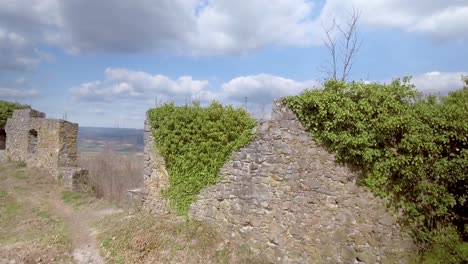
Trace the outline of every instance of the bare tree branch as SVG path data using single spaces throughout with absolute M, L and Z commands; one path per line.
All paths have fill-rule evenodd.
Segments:
M 327 67 L 322 65 L 322 67 L 328 75 L 330 79 L 338 80 L 338 76 L 341 81 L 345 81 L 349 75 L 353 66 L 354 57 L 361 47 L 363 42 L 359 38 L 357 34 L 358 22 L 362 12 L 353 8 L 353 11 L 348 13 L 349 17 L 345 26 L 337 24 L 335 19 L 333 19 L 331 27 L 327 28 L 324 27 L 325 36 L 324 43 L 329 52 L 331 59 L 331 65 Z M 338 37 L 334 36 L 338 33 Z
M 324 71 L 328 75 L 332 77 L 330 78 L 336 79 L 338 74 L 337 53 L 337 42 L 336 37 L 333 36 L 334 31 L 336 30 L 336 25 L 337 27 L 335 20 L 333 20 L 331 26 L 327 28 L 326 29 L 324 25 L 321 26 L 324 28 L 325 33 L 325 37 L 323 40 L 331 56 L 331 65 L 327 67 L 328 66 L 322 65 L 323 72 Z

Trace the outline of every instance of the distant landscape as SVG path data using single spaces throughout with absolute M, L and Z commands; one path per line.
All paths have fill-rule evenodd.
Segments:
M 143 129 L 117 128 L 84 127 L 80 127 L 78 134 L 78 148 L 80 152 L 100 152 L 104 150 L 111 150 L 120 153 L 134 154 L 143 152 Z

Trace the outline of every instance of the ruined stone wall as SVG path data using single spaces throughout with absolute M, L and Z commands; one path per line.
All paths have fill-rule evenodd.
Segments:
M 77 140 L 78 130 L 78 124 L 74 123 L 66 122 L 68 121 L 59 120 L 60 125 L 59 130 L 59 134 L 58 136 L 60 149 L 59 150 L 58 163 L 60 167 L 74 167 L 78 166 L 77 160 L 78 158 Z
M 394 217 L 388 213 L 382 201 L 354 183 L 359 172 L 337 163 L 333 154 L 329 153 L 312 139 L 292 112 L 279 102 L 275 102 L 271 120 L 260 122 L 255 130 L 256 140 L 232 155 L 231 160 L 224 165 L 220 172 L 220 182 L 203 190 L 191 206 L 189 214 L 191 218 L 211 223 L 217 227 L 227 238 L 246 245 L 273 263 L 386 263 L 406 263 L 413 250 L 413 243 L 395 222 Z M 152 177 L 156 179 L 167 179 L 167 174 L 160 174 L 164 177 Z M 157 166 L 164 166 L 160 161 Z
M 31 109 L 15 110 L 12 117 L 7 120 L 5 127 L 6 135 L 7 135 L 6 142 L 6 150 L 7 154 L 11 160 L 16 161 L 21 161 L 29 159 L 28 148 L 28 133 L 31 128 L 32 118 L 44 118 L 45 114 Z
M 44 113 L 31 109 L 22 109 L 14 111 L 12 117 L 8 119 L 5 126 L 6 138 L 6 149 L 4 155 L 8 159 L 14 161 L 25 161 L 28 166 L 41 168 L 46 170 L 58 179 L 63 179 L 67 187 L 74 188 L 79 177 L 82 181 L 87 174 L 87 171 L 77 167 L 77 142 L 78 124 L 71 123 L 63 120 L 46 119 Z
M 148 211 L 159 214 L 169 213 L 169 207 L 166 199 L 161 196 L 161 193 L 169 187 L 169 178 L 164 159 L 155 147 L 155 140 L 152 133 L 150 122 L 147 115 L 145 122 L 144 129 L 144 170 L 145 192 L 146 194 L 143 199 L 143 207 Z

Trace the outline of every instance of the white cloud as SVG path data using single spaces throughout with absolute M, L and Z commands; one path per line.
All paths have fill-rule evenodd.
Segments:
M 219 94 L 222 99 L 229 101 L 243 102 L 246 98 L 248 102 L 259 104 L 271 104 L 273 100 L 290 95 L 298 94 L 302 91 L 309 88 L 310 89 L 315 87 L 319 84 L 314 81 L 308 81 L 300 82 L 277 76 L 266 74 L 258 74 L 260 75 L 245 76 L 237 77 L 222 85 L 222 90 Z
M 188 100 L 200 100 L 204 102 L 215 100 L 230 104 L 244 104 L 247 99 L 248 104 L 263 105 L 271 104 L 275 99 L 286 96 L 298 94 L 304 90 L 316 88 L 321 86 L 320 82 L 312 80 L 300 81 L 263 73 L 256 75 L 240 76 L 232 79 L 222 84 L 218 87 L 213 87 L 208 80 L 196 80 L 189 76 L 182 76 L 176 79 L 159 74 L 153 75 L 149 73 L 120 68 L 106 68 L 104 79 L 85 83 L 69 89 L 70 93 L 77 99 L 84 101 L 111 102 L 117 101 L 154 103 L 155 97 L 160 101 L 174 101 L 182 103 Z M 456 90 L 462 87 L 461 76 L 468 76 L 468 72 L 441 72 L 435 71 L 421 74 L 415 74 L 412 78 L 412 82 L 418 90 L 445 94 L 449 91 Z
M 318 82 L 312 81 L 299 81 L 267 74 L 262 74 L 237 77 L 221 85 L 220 89 L 213 88 L 208 80 L 195 80 L 189 76 L 183 76 L 174 80 L 164 75 L 153 75 L 146 72 L 109 68 L 105 72 L 105 79 L 85 83 L 69 89 L 74 98 L 85 104 L 92 103 L 98 103 L 102 106 L 98 109 L 91 107 L 88 111 L 93 114 L 103 114 L 102 110 L 106 103 L 111 104 L 118 103 L 121 107 L 137 106 L 142 109 L 142 112 L 158 103 L 173 101 L 180 104 L 194 100 L 199 101 L 205 104 L 215 100 L 227 104 L 238 106 L 247 104 L 247 109 L 255 116 L 265 118 L 269 116 L 272 102 L 276 99 L 289 95 L 298 94 L 305 89 L 317 87 Z
M 118 68 L 107 68 L 105 72 L 105 79 L 83 83 L 76 87 L 70 88 L 69 91 L 75 98 L 84 101 L 97 101 L 112 102 L 116 100 L 137 100 L 152 101 L 157 97 L 164 100 L 174 100 L 178 102 L 183 102 L 186 100 L 200 100 L 204 102 L 215 100 L 231 103 L 242 103 L 247 99 L 250 103 L 261 104 L 268 104 L 277 98 L 300 93 L 302 90 L 315 87 L 318 83 L 314 81 L 308 81 L 300 82 L 277 76 L 267 74 L 263 74 L 237 77 L 223 84 L 219 90 L 212 89 L 210 82 L 206 80 L 195 80 L 189 76 L 182 76 L 174 80 L 166 76 L 158 74 L 154 75 L 144 72 Z
M 321 20 L 328 20 L 333 17 L 343 18 L 346 12 L 355 8 L 362 11 L 361 22 L 365 25 L 373 27 L 388 27 L 399 28 L 409 32 L 417 32 L 426 33 L 438 39 L 468 39 L 468 1 L 464 0 L 442 0 L 420 1 L 390 0 L 375 0 L 371 1 L 363 0 L 349 0 L 345 1 L 339 0 L 327 0 L 320 17 Z
M 26 71 L 34 69 L 39 62 L 40 58 L 40 54 L 34 47 L 32 43 L 25 37 L 17 33 L 4 30 L 0 27 L 0 71 Z
M 0 87 L 0 98 L 10 100 L 20 99 L 24 98 L 28 98 L 36 96 L 39 94 L 37 90 L 33 89 L 29 89 L 25 90 L 21 89 L 17 89 L 8 87 Z
M 105 0 L 95 1 L 91 0 L 71 1 L 45 0 L 0 0 L 0 22 L 9 29 L 25 35 L 35 43 L 44 42 L 60 46 L 70 53 L 103 52 L 124 52 L 169 51 L 185 54 L 206 55 L 232 53 L 243 53 L 269 45 L 304 45 L 311 41 L 311 19 L 312 3 L 307 0 L 256 0 L 252 1 L 242 0 L 237 1 L 223 0 L 208 1 L 204 0 L 139 0 L 130 2 L 122 0 Z
M 457 90 L 463 87 L 463 83 L 461 80 L 462 76 L 468 76 L 468 72 L 441 72 L 435 71 L 433 72 L 429 72 L 427 73 L 414 75 L 411 80 L 417 90 L 427 93 L 445 95 L 451 91 Z
M 83 122 L 88 122 L 87 118 L 93 118 L 97 115 L 105 115 L 109 126 L 114 125 L 115 120 L 120 120 L 128 126 L 140 127 L 146 110 L 154 106 L 156 97 L 159 103 L 174 101 L 181 103 L 191 99 L 200 101 L 205 104 L 213 100 L 238 106 L 244 105 L 247 97 L 247 110 L 258 118 L 268 118 L 270 114 L 272 101 L 285 96 L 298 94 L 304 90 L 320 87 L 320 83 L 312 80 L 304 81 L 299 81 L 267 74 L 262 74 L 236 77 L 222 84 L 218 87 L 214 87 L 206 80 L 196 80 L 189 76 L 185 76 L 173 79 L 163 75 L 155 75 L 144 72 L 109 68 L 105 72 L 105 79 L 84 83 L 68 91 L 79 100 L 82 107 L 87 107 L 90 117 L 82 113 Z M 461 75 L 468 75 L 468 72 L 434 72 L 416 74 L 412 77 L 412 82 L 418 90 L 428 93 L 445 95 L 450 91 L 462 88 Z
M 204 80 L 194 80 L 188 76 L 182 76 L 175 80 L 163 75 L 152 75 L 146 72 L 132 71 L 125 69 L 113 68 L 109 68 L 105 70 L 106 79 L 102 81 L 96 81 L 84 83 L 78 86 L 69 89 L 70 93 L 76 98 L 80 100 L 101 101 L 106 101 L 110 102 L 118 99 L 123 100 L 144 100 L 158 98 L 162 100 L 187 100 L 198 94 L 209 87 L 209 82 Z
M 71 53 L 116 52 L 114 53 L 167 51 L 188 55 L 205 55 L 243 53 L 273 45 L 294 45 L 320 44 L 322 32 L 321 23 L 332 18 L 342 19 L 346 12 L 354 7 L 363 11 L 361 21 L 365 25 L 373 27 L 391 27 L 398 28 L 411 32 L 420 32 L 429 34 L 439 39 L 468 39 L 468 2 L 464 0 L 405 1 L 401 0 L 327 0 L 321 10 L 311 0 L 162 0 L 158 1 L 146 0 L 138 0 L 130 2 L 122 0 L 94 0 L 71 1 L 47 0 L 0 0 L 0 22 L 4 36 L 0 40 L 1 54 L 12 54 L 9 58 L 4 55 L 1 59 L 0 67 L 17 69 L 30 68 L 40 61 L 36 48 L 41 42 L 58 46 Z M 17 45 L 18 37 L 23 39 L 22 45 Z
M 312 39 L 311 33 L 313 29 L 311 16 L 312 12 L 312 5 L 311 1 L 297 0 L 239 0 L 235 1 L 229 0 L 208 1 L 199 12 L 196 17 L 196 26 L 195 31 L 190 34 L 188 44 L 191 46 L 194 53 L 210 54 L 213 53 L 232 53 L 245 52 L 263 47 L 269 45 L 302 45 L 310 43 Z

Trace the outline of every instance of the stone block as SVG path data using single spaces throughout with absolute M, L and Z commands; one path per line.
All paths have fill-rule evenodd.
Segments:
M 64 186 L 69 190 L 74 191 L 84 192 L 89 191 L 90 185 L 89 186 L 88 170 L 77 167 L 61 167 L 60 169 L 59 167 L 60 174 L 60 178 L 63 179 Z

